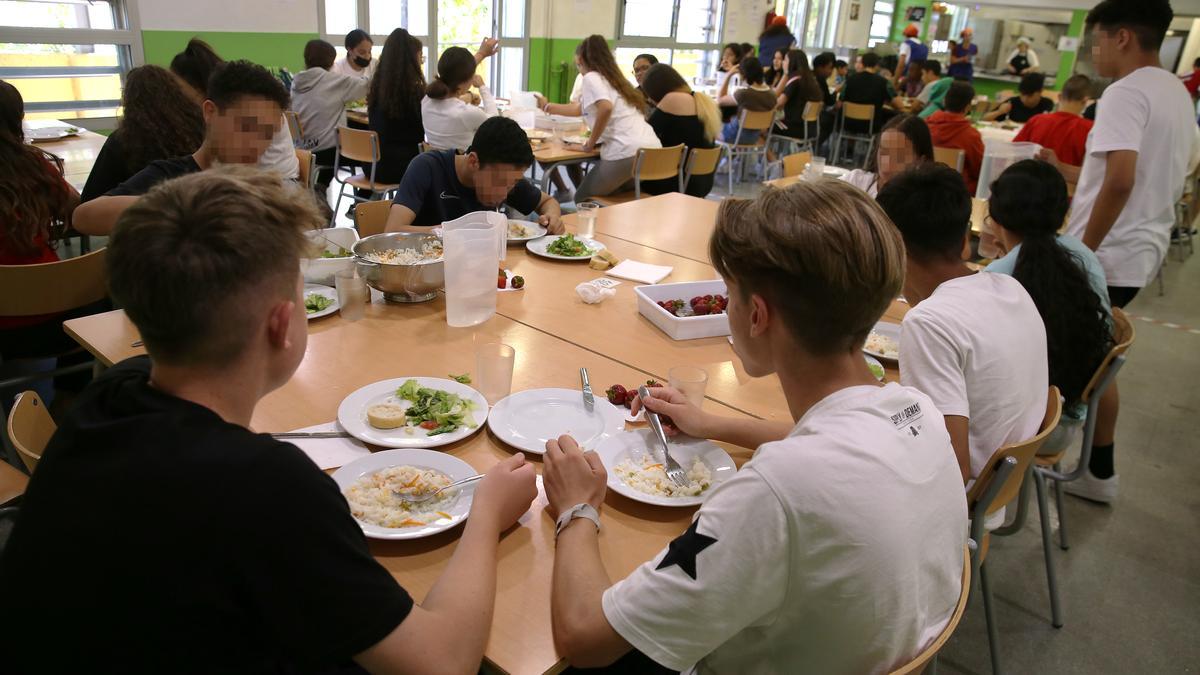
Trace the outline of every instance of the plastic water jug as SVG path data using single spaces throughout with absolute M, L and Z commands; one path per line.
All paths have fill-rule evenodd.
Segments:
M 1039 144 L 1026 142 L 1011 142 L 1000 140 L 985 140 L 985 151 L 981 166 L 977 187 L 976 198 L 987 200 L 990 196 L 990 184 L 999 177 L 1007 167 L 1022 160 L 1035 158 L 1042 148 Z
M 497 212 L 480 211 L 443 223 L 444 267 L 447 314 L 447 324 L 456 327 L 466 327 L 482 324 L 495 314 L 497 288 L 496 281 L 499 263 L 504 257 L 506 249 L 507 217 Z

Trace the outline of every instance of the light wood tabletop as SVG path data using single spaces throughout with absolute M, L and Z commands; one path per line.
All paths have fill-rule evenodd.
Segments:
M 607 235 L 686 258 L 708 265 L 708 242 L 714 227 L 720 202 L 672 192 L 599 209 L 595 229 L 598 234 Z M 577 223 L 576 216 L 572 214 L 564 217 L 564 223 L 571 227 Z
M 56 155 L 63 160 L 64 176 L 68 182 L 79 190 L 84 186 L 97 157 L 108 137 L 82 128 L 78 134 L 54 141 L 33 143 L 34 146 Z M 64 121 L 63 126 L 69 126 Z

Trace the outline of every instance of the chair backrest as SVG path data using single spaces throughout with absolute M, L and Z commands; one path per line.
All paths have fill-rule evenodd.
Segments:
M 4 461 L 0 461 L 0 507 L 3 507 L 23 495 L 28 483 L 28 477 L 16 468 Z
M 61 313 L 86 306 L 104 299 L 107 295 L 105 260 L 107 250 L 102 248 L 89 254 L 54 262 L 26 265 L 0 265 L 0 288 L 7 292 L 0 292 L 0 316 L 11 317 Z M 10 292 L 18 288 L 21 292 Z
M 804 170 L 806 165 L 811 162 L 812 154 L 809 150 L 788 155 L 783 157 L 783 177 L 799 176 Z
M 935 162 L 941 163 L 960 172 L 963 170 L 963 166 L 965 153 L 962 149 L 954 148 L 939 147 L 935 146 L 933 149 Z
M 310 151 L 305 149 L 297 148 L 295 151 L 297 156 L 299 173 L 298 178 L 299 182 L 310 190 L 314 188 L 316 178 L 315 163 L 315 155 Z
M 965 611 L 971 588 L 971 556 L 969 550 L 964 545 L 963 566 L 960 595 L 950 620 L 933 642 L 906 664 L 892 671 L 889 675 L 920 675 L 944 646 L 958 626 Z
M 971 110 L 971 116 L 977 120 L 992 110 L 994 104 L 985 97 L 983 98 L 977 98 L 973 104 Z
M 8 418 L 7 430 L 10 440 L 29 471 L 33 472 L 48 442 L 56 430 L 56 426 L 39 396 L 33 391 L 25 391 L 18 395 Z
M 379 234 L 384 231 L 392 203 L 390 200 L 377 200 L 358 203 L 355 208 L 355 221 L 360 237 L 365 237 Z
M 680 144 L 675 146 L 663 148 L 645 148 L 639 149 L 634 171 L 634 179 L 639 180 L 660 180 L 679 176 L 686 145 Z
M 378 161 L 380 156 L 378 137 L 375 131 L 354 129 L 343 126 L 338 128 L 338 149 L 340 155 L 352 160 L 374 164 Z
M 806 105 L 803 112 L 802 119 L 806 122 L 814 122 L 819 121 L 820 114 L 823 108 L 823 101 L 809 101 Z
M 692 148 L 688 150 L 685 173 L 688 177 L 715 174 L 723 149 L 720 145 L 712 148 Z
M 862 104 L 850 102 L 843 102 L 843 117 L 846 119 L 873 122 L 876 110 L 875 106 L 868 104 Z
M 302 126 L 296 111 L 290 110 L 285 110 L 284 115 L 287 121 L 292 138 L 295 143 L 299 143 L 303 141 Z
M 1117 307 L 1112 307 L 1113 325 L 1113 335 L 1114 345 L 1096 370 L 1083 392 L 1080 399 L 1085 403 L 1089 401 L 1092 393 L 1102 380 L 1105 373 L 1117 358 L 1124 355 L 1135 341 L 1136 332 L 1130 320 L 1123 310 Z
M 773 125 L 775 117 L 775 110 L 761 111 L 754 111 L 743 109 L 741 112 L 741 126 L 742 130 L 750 130 L 765 131 L 771 129 Z
M 1048 393 L 1046 411 L 1038 433 L 1030 439 L 1002 447 L 994 452 L 980 472 L 967 496 L 969 511 L 974 517 L 977 506 L 984 506 L 986 515 L 990 515 L 1002 508 L 1017 496 L 1027 469 L 1045 440 L 1057 426 L 1061 416 L 1062 404 L 1058 387 L 1051 385 Z M 1017 460 L 1013 471 L 1009 473 L 1003 484 L 996 487 L 990 503 L 980 504 L 981 500 L 987 495 L 1000 467 L 1009 457 Z

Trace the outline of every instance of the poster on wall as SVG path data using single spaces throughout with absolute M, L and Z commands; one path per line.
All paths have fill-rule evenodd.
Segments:
M 1073 52 L 1078 51 L 1080 39 L 1076 37 L 1060 36 L 1058 44 L 1058 51 L 1063 52 Z
M 859 3 L 851 3 L 849 11 L 849 20 L 854 21 L 858 20 L 859 17 L 860 7 Z
M 926 8 L 921 6 L 914 6 L 907 9 L 905 16 L 907 21 L 915 23 L 920 23 L 924 21 L 926 14 Z

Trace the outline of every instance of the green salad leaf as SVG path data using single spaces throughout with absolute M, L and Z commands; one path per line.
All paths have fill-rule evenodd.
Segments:
M 594 253 L 584 242 L 578 239 L 572 234 L 569 233 L 560 237 L 547 246 L 547 251 L 552 254 L 573 257 L 579 257 L 590 256 Z
M 341 247 L 340 246 L 336 252 L 328 250 L 323 251 L 320 257 L 323 258 L 344 258 L 352 255 L 351 251 Z
M 471 384 L 472 380 L 469 374 L 465 373 L 461 375 L 457 375 L 449 374 L 448 377 L 462 384 Z
M 477 425 L 470 413 L 476 405 L 472 401 L 450 392 L 422 387 L 415 379 L 408 379 L 396 390 L 396 396 L 411 403 L 406 412 L 408 424 L 414 426 L 427 422 L 436 423 L 436 427 L 428 430 L 428 436 L 434 436 L 452 432 L 464 426 L 473 430 Z
M 872 363 L 868 363 L 869 369 L 875 377 L 879 380 L 883 380 L 885 375 L 884 368 L 880 365 Z
M 317 293 L 312 293 L 305 296 L 305 308 L 307 313 L 312 314 L 324 310 L 333 304 L 334 300 Z

